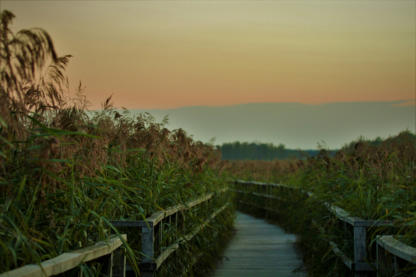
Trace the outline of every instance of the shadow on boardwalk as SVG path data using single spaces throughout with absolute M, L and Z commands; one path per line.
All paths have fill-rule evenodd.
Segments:
M 268 223 L 264 220 L 239 212 L 237 212 L 237 216 L 235 224 L 236 234 L 230 242 L 224 253 L 224 258 L 213 275 L 213 277 L 230 277 L 234 276 L 241 277 L 265 277 L 308 276 L 303 272 L 293 272 L 302 265 L 301 257 L 296 252 L 294 244 L 296 240 L 295 235 L 285 233 L 280 227 Z

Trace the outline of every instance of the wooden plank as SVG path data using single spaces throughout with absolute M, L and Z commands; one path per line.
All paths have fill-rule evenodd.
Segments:
M 179 248 L 179 243 L 177 242 L 178 243 L 174 243 L 169 246 L 157 257 L 155 261 L 156 267 L 157 270 L 167 258 L 174 252 Z
M 294 277 L 296 276 L 300 277 L 307 276 L 306 272 L 294 271 L 302 265 L 302 260 L 300 254 L 295 250 L 296 235 L 286 233 L 283 229 L 262 219 L 257 218 L 237 211 L 237 216 L 235 224 L 236 232 L 229 244 L 223 255 L 224 259 L 219 265 L 212 277 L 215 277 L 275 277 Z
M 159 211 L 152 214 L 152 215 L 144 220 L 140 221 L 143 227 L 148 225 L 153 226 L 157 225 L 165 216 L 165 215 L 164 211 Z
M 359 217 L 355 217 L 350 215 L 348 212 L 341 208 L 337 206 L 329 204 L 330 203 L 325 202 L 324 204 L 328 209 L 329 211 L 335 215 L 338 219 L 347 223 L 353 226 L 360 227 L 364 227 L 393 226 L 393 222 L 388 220 L 366 220 Z
M 180 211 L 191 208 L 204 202 L 210 199 L 214 196 L 214 193 L 210 193 L 208 194 L 203 196 L 195 200 L 189 202 L 185 204 L 180 204 L 167 209 L 163 211 L 164 213 L 164 218 L 174 214 Z
M 70 252 L 71 253 L 77 253 L 81 254 L 85 256 L 84 262 L 87 262 L 95 259 L 98 257 L 109 254 L 122 245 L 122 241 L 117 235 L 113 235 L 108 241 L 102 241 L 98 242 L 93 246 L 84 248 Z M 126 241 L 127 241 L 127 235 L 122 233 L 121 238 Z
M 354 258 L 354 263 L 355 267 L 354 268 L 355 276 L 361 276 L 361 271 L 368 271 L 362 269 L 368 269 L 366 268 L 358 268 L 360 264 L 366 264 L 367 255 L 366 234 L 366 227 L 362 226 L 355 226 L 354 224 L 353 228 Z
M 189 201 L 186 205 L 185 203 L 185 208 L 191 208 L 204 202 L 212 198 L 215 194 L 214 193 L 210 193 L 200 198 L 190 202 Z
M 392 254 L 404 260 L 413 264 L 416 264 L 416 248 L 410 246 L 394 238 L 393 236 L 389 235 L 385 235 L 381 236 L 377 236 L 377 245 L 383 248 Z
M 137 223 L 142 227 L 150 224 L 150 225 L 154 226 L 158 224 L 163 219 L 180 211 L 192 208 L 193 207 L 211 199 L 212 198 L 216 195 L 228 191 L 229 187 L 226 187 L 216 192 L 212 192 L 205 195 L 199 198 L 186 203 L 173 206 L 164 210 L 153 213 L 152 215 L 144 220 L 140 221 L 138 221 L 142 223 Z
M 165 210 L 165 217 L 169 216 L 179 211 L 192 208 L 193 207 L 209 200 L 218 194 L 223 193 L 229 190 L 229 188 L 227 187 L 215 192 L 209 193 L 195 200 L 188 202 L 185 205 L 181 204 Z
M 324 204 L 331 213 L 335 215 L 338 219 L 347 223 L 353 226 L 354 226 L 354 223 L 357 218 L 355 218 L 351 217 L 349 213 L 343 209 L 337 206 L 332 205 L 326 202 L 324 202 Z
M 114 220 L 110 222 L 116 227 L 134 227 L 155 226 L 161 221 L 165 218 L 178 212 L 187 209 L 191 208 L 208 200 L 212 198 L 216 194 L 212 193 L 203 196 L 202 197 L 184 204 L 180 204 L 166 209 L 167 210 L 158 211 L 152 214 L 144 220 L 135 221 L 127 220 Z M 227 188 L 219 191 L 219 193 L 225 192 L 229 189 Z
M 154 248 L 155 234 L 153 226 L 143 226 L 141 232 L 141 238 L 142 250 L 144 258 L 143 257 L 143 262 L 153 262 L 154 260 Z
M 338 256 L 349 269 L 353 269 L 353 265 L 354 265 L 353 261 L 347 256 L 346 257 L 345 253 L 340 250 L 337 244 L 332 241 L 329 241 L 331 248 L 335 255 Z
M 109 254 L 122 245 L 121 239 L 117 236 L 113 236 L 107 241 L 101 241 L 90 247 L 88 247 L 62 254 L 52 259 L 47 260 L 37 265 L 28 265 L 0 274 L 0 277 L 39 277 L 50 276 L 60 274 L 76 267 L 82 263 L 90 261 Z M 124 240 L 127 240 L 127 235 L 121 235 Z

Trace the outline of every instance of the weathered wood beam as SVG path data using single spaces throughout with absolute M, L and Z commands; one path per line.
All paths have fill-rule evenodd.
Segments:
M 88 262 L 110 254 L 122 245 L 122 240 L 117 236 L 112 236 L 109 240 L 97 242 L 95 245 L 70 252 L 64 253 L 54 258 L 45 261 L 39 264 L 40 265 L 31 264 L 0 274 L 1 277 L 42 277 L 60 274 L 76 267 L 82 263 Z M 126 241 L 127 240 L 127 236 L 124 234 L 120 236 Z
M 393 236 L 389 235 L 384 235 L 382 236 L 378 236 L 377 239 L 377 243 L 378 247 L 382 247 L 383 248 L 393 255 L 413 264 L 416 264 L 416 248 L 410 246 L 394 238 Z

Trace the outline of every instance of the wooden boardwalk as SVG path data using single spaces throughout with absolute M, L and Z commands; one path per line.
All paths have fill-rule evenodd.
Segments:
M 230 243 L 224 254 L 223 262 L 220 263 L 216 271 L 213 275 L 215 277 L 230 277 L 234 276 L 239 277 L 275 277 L 298 276 L 308 276 L 303 272 L 292 272 L 303 264 L 300 257 L 296 252 L 294 247 L 294 243 L 296 239 L 294 235 L 285 233 L 282 229 L 275 225 L 269 224 L 265 220 L 256 218 L 249 215 L 238 212 L 235 224 L 236 234 Z

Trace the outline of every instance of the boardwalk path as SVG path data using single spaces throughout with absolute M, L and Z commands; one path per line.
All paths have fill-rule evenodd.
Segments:
M 235 224 L 237 232 L 224 253 L 225 257 L 223 261 L 218 267 L 213 277 L 230 277 L 234 276 L 239 277 L 276 277 L 299 276 L 306 276 L 306 274 L 301 272 L 292 273 L 302 262 L 299 256 L 295 251 L 294 244 L 296 238 L 294 235 L 285 233 L 282 229 L 274 225 L 267 223 L 265 220 L 257 218 L 238 212 Z

